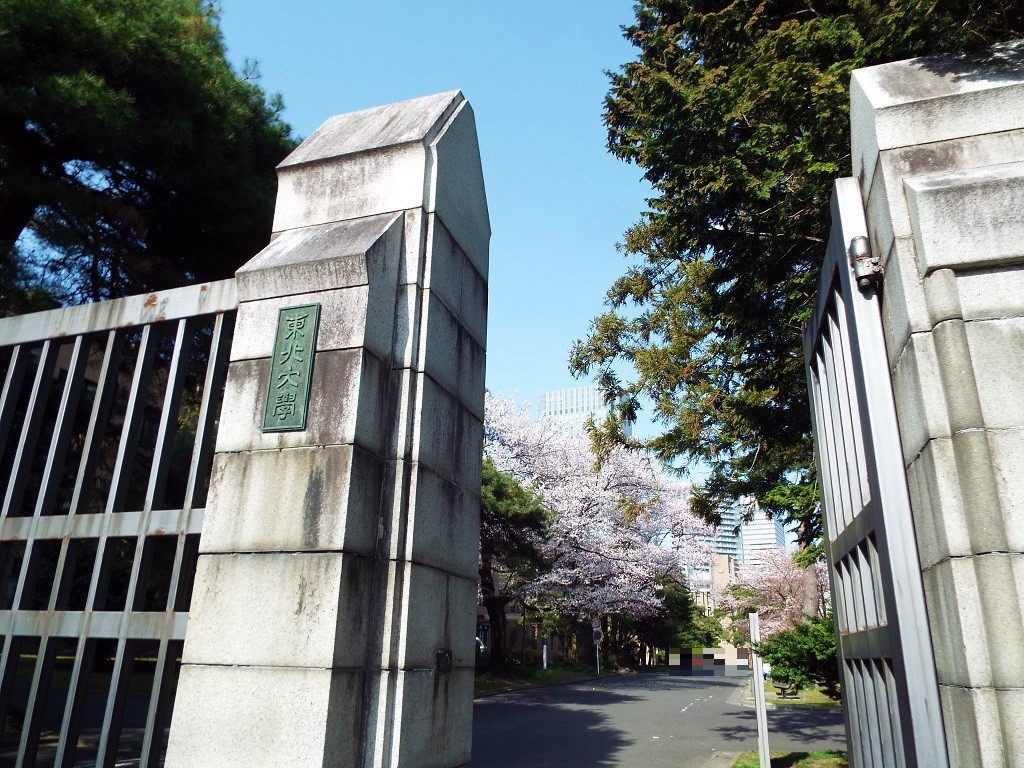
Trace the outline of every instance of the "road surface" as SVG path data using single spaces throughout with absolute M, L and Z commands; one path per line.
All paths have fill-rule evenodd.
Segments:
M 611 677 L 583 683 L 509 692 L 475 701 L 472 768 L 587 768 L 609 766 L 625 768 L 712 768 L 732 766 L 731 755 L 757 748 L 755 711 L 743 698 L 744 679 L 684 677 L 649 673 Z M 834 707 L 779 706 L 767 712 L 771 750 L 846 749 L 841 711 Z

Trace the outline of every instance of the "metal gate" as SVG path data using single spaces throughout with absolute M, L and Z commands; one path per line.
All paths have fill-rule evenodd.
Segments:
M 866 251 L 867 224 L 856 179 L 837 180 L 831 204 L 833 224 L 812 317 L 805 330 L 804 345 L 819 475 L 821 479 L 835 621 L 838 634 L 850 763 L 857 768 L 944 768 L 948 765 L 935 670 L 914 530 L 880 314 L 880 283 L 863 272 L 860 286 L 851 260 L 870 256 Z
M 234 280 L 0 320 L 0 631 L 3 643 L 0 659 L 0 764 L 22 766 L 158 765 L 162 762 L 187 619 L 236 299 Z

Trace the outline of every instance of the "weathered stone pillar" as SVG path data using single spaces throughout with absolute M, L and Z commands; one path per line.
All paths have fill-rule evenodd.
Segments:
M 489 225 L 473 112 L 460 92 L 451 92 L 331 118 L 280 165 L 273 242 L 238 272 L 239 308 L 167 759 L 169 768 L 284 766 L 461 766 L 470 760 Z M 319 324 L 305 429 L 266 432 L 264 417 L 290 424 L 294 400 L 279 398 L 292 382 L 270 365 L 305 350 L 274 348 L 279 309 L 319 304 Z M 312 317 L 284 335 L 308 340 Z
M 1014 43 L 973 59 L 911 60 L 855 71 L 852 86 L 853 169 L 865 198 L 872 251 L 884 265 L 883 322 L 916 529 L 949 754 L 952 766 L 1024 766 L 1024 337 L 1024 45 Z

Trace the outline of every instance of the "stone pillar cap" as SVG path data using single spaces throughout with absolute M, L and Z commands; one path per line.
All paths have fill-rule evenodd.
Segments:
M 1024 128 L 1024 40 L 997 45 L 978 53 L 941 57 L 924 57 L 888 63 L 855 70 L 851 78 L 851 122 L 853 174 L 861 179 L 863 190 L 866 179 L 872 174 L 876 156 L 881 151 L 961 138 L 982 132 L 991 133 Z
M 415 209 L 437 215 L 482 276 L 487 277 L 490 226 L 474 114 L 461 90 L 451 91 L 332 117 L 316 130 L 278 166 L 278 196 L 273 228 L 275 235 L 290 230 Z
M 458 107 L 467 100 L 459 89 L 334 116 L 320 126 L 276 167 L 283 169 L 397 145 L 418 142 L 429 146 Z

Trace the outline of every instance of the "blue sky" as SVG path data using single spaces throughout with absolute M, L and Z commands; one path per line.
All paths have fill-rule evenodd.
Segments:
M 457 88 L 471 101 L 476 115 L 492 226 L 487 377 L 488 388 L 534 401 L 542 391 L 575 385 L 566 365 L 573 340 L 586 336 L 591 320 L 601 311 L 604 293 L 628 263 L 615 249 L 626 228 L 637 220 L 651 191 L 637 170 L 607 153 L 601 114 L 608 83 L 604 70 L 616 70 L 635 55 L 619 29 L 632 21 L 632 3 L 625 0 L 573 0 L 502 2 L 495 0 L 413 2 L 221 0 L 221 22 L 231 61 L 259 60 L 264 89 L 283 95 L 287 121 L 304 137 L 331 115 Z M 650 424 L 639 424 L 637 434 L 649 433 Z

